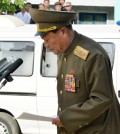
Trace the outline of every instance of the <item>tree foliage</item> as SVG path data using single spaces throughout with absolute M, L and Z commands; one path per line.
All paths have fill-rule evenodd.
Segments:
M 27 1 L 25 0 L 14 0 L 14 4 L 11 0 L 0 0 L 0 10 L 6 12 L 6 11 L 10 11 L 15 12 L 16 10 L 16 6 L 21 7 L 23 7 L 25 2 Z

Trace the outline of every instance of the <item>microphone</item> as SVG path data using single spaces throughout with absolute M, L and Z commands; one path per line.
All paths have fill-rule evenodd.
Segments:
M 0 60 L 0 65 L 6 61 L 8 59 L 6 58 L 2 58 L 4 59 Z
M 0 60 L 0 77 L 1 77 L 3 69 L 4 68 L 7 61 L 7 58 L 4 58 Z
M 6 59 L 8 58 L 2 58 L 4 59 L 0 60 L 0 76 L 1 78 L 2 74 L 6 69 L 6 68 L 14 62 L 16 61 L 14 60 L 15 61 L 11 60 Z
M 0 89 L 4 86 L 6 85 L 7 81 L 5 78 L 0 84 Z
M 23 63 L 23 60 L 20 58 L 18 59 L 13 63 L 6 68 L 6 69 L 2 74 L 1 81 L 4 77 L 8 82 L 9 80 L 9 82 L 13 80 L 14 79 L 10 79 L 13 78 L 9 75 L 12 73 Z

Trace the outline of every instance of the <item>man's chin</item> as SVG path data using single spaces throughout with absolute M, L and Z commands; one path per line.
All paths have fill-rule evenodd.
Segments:
M 60 54 L 61 52 L 60 51 L 52 50 L 52 52 L 56 55 Z

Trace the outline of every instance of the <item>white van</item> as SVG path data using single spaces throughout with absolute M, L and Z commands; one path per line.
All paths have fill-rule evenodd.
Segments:
M 57 56 L 55 55 L 43 46 L 43 40 L 39 37 L 35 37 L 36 29 L 36 25 L 25 25 L 12 17 L 6 17 L 0 16 L 0 61 L 5 57 L 8 61 L 20 58 L 23 60 L 23 64 L 12 74 L 13 80 L 12 82 L 8 82 L 4 87 L 0 89 L 0 134 L 56 134 L 56 127 L 49 122 L 38 121 L 17 119 L 23 112 L 27 112 L 33 114 L 51 117 L 52 116 L 56 115 L 57 111 L 57 95 L 56 86 L 57 64 Z M 120 97 L 120 59 L 119 61 L 120 53 L 120 27 L 116 26 L 109 25 L 97 25 L 93 26 L 87 25 L 75 25 L 72 27 L 80 33 L 90 37 L 97 41 L 101 45 L 104 47 L 110 57 L 111 63 L 112 68 L 113 66 L 113 77 L 115 90 L 118 98 Z M 4 21 L 2 25 L 2 20 L 10 21 L 12 23 L 5 25 Z

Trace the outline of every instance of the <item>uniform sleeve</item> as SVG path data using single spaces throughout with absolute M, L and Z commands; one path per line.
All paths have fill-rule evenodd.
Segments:
M 65 128 L 68 132 L 74 132 L 82 128 L 87 124 L 90 125 L 90 123 L 101 115 L 111 106 L 112 102 L 112 95 L 113 87 L 112 80 L 112 76 L 110 64 L 108 59 L 106 58 L 101 54 L 97 54 L 93 56 L 93 57 L 86 61 L 85 65 L 84 66 L 84 70 L 85 80 L 88 90 L 89 97 L 88 98 L 85 102 L 81 104 L 81 103 L 76 104 L 69 107 L 62 112 L 60 113 L 59 117 Z

